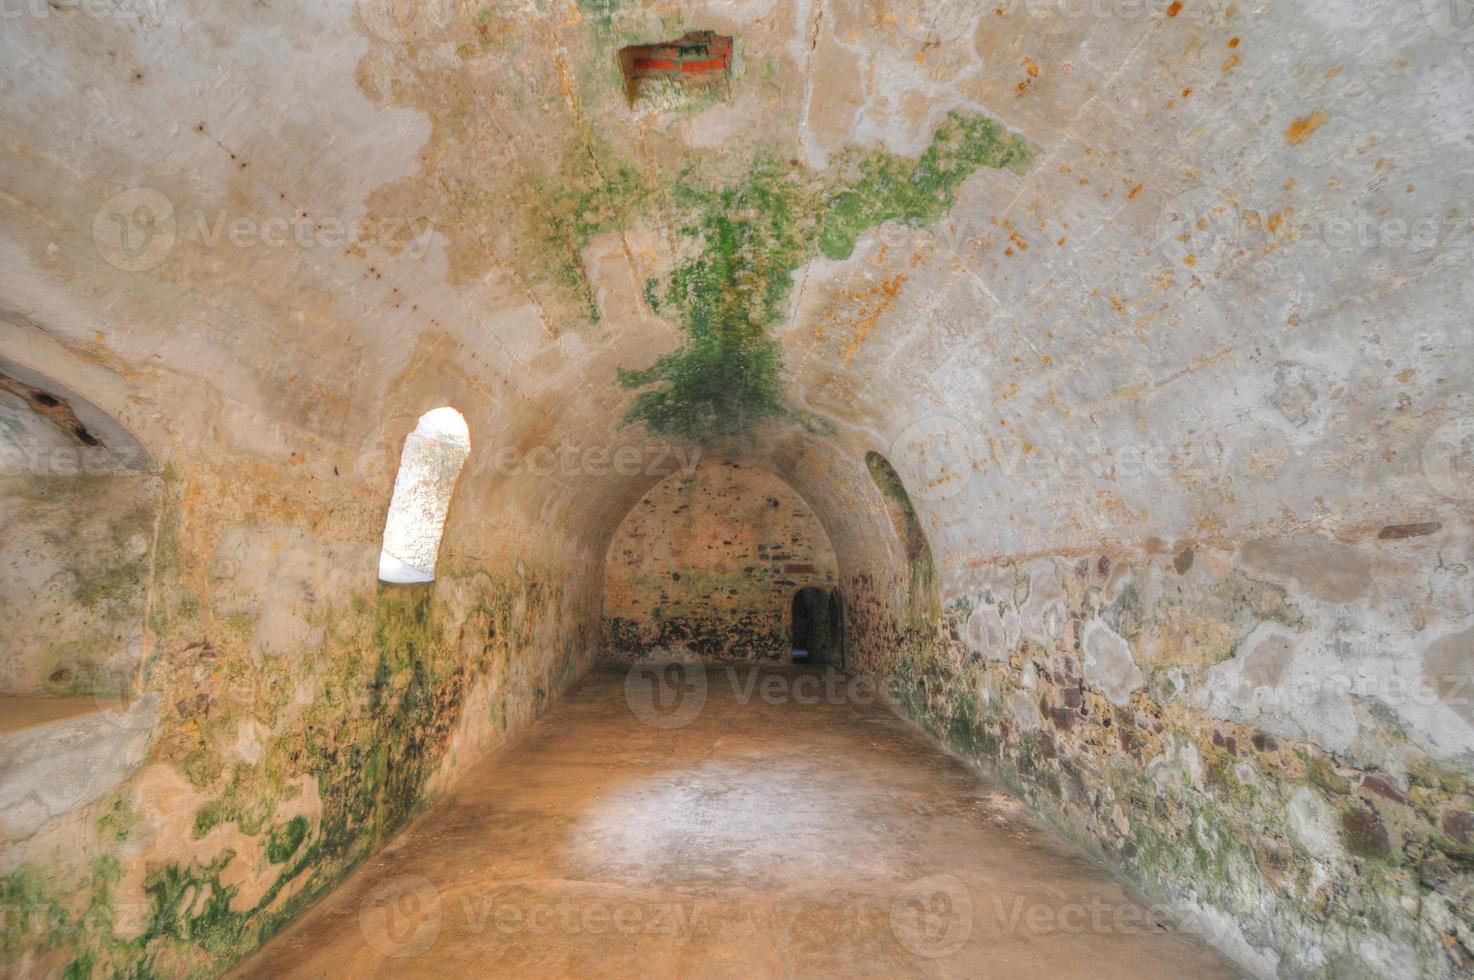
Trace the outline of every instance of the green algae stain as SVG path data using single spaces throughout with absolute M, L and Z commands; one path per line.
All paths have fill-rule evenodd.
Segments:
M 1022 137 L 1005 132 L 996 122 L 984 116 L 968 116 L 953 112 L 937 130 L 929 148 L 915 161 L 889 153 L 847 154 L 838 160 L 836 169 L 845 175 L 838 183 L 846 188 L 830 194 L 819 240 L 819 250 L 826 257 L 838 261 L 849 257 L 863 231 L 887 222 L 900 221 L 926 228 L 946 213 L 955 203 L 957 190 L 967 177 L 982 168 L 1007 169 L 1022 176 L 1032 163 L 1033 151 Z
M 600 233 L 626 228 L 654 193 L 643 172 L 619 158 L 608 144 L 593 140 L 570 145 L 558 170 L 544 178 L 531 177 L 534 192 L 527 197 L 532 231 L 529 245 L 519 264 L 532 279 L 550 279 L 554 285 L 581 303 L 590 322 L 597 323 L 600 318 L 592 284 L 588 280 L 581 251 Z
M 914 160 L 882 150 L 848 152 L 838 160 L 832 174 L 822 176 L 760 154 L 747 174 L 733 186 L 714 191 L 689 173 L 676 183 L 670 198 L 684 222 L 680 233 L 688 253 L 669 276 L 663 291 L 646 284 L 652 308 L 677 317 L 684 337 L 680 347 L 643 370 L 620 370 L 616 383 L 637 393 L 621 424 L 644 423 L 650 432 L 708 444 L 751 435 L 759 424 L 781 417 L 790 417 L 814 432 L 825 424 L 791 405 L 783 389 L 781 345 L 770 333 L 786 312 L 795 270 L 819 255 L 836 260 L 848 259 L 863 231 L 896 220 L 925 228 L 952 208 L 961 182 L 982 167 L 1006 168 L 1022 174 L 1033 160 L 1029 144 L 988 118 L 954 113 L 937 129 L 929 148 Z
M 274 864 L 283 864 L 294 855 L 306 837 L 309 829 L 308 820 L 299 814 L 286 823 L 274 828 L 268 838 L 266 850 L 267 860 Z

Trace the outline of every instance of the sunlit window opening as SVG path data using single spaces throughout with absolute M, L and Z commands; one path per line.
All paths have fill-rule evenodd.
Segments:
M 424 414 L 406 439 L 387 517 L 379 566 L 379 580 L 390 583 L 407 584 L 433 582 L 440 543 L 456 481 L 470 450 L 468 427 L 462 415 L 451 407 L 442 407 Z

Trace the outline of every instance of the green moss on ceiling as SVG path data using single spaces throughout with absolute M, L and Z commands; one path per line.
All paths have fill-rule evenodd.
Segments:
M 820 254 L 835 260 L 848 259 L 863 231 L 892 220 L 927 227 L 951 209 L 960 183 L 983 166 L 1025 172 L 1034 154 L 1027 142 L 985 117 L 952 113 L 936 131 L 928 149 L 914 160 L 883 150 L 852 150 L 840 156 L 832 170 L 819 176 L 799 166 L 760 156 L 739 183 L 717 191 L 688 171 L 672 192 L 687 253 L 663 285 L 646 290 L 657 311 L 678 319 L 684 338 L 681 346 L 643 370 L 620 370 L 617 381 L 622 388 L 638 392 L 621 424 L 643 423 L 653 433 L 707 444 L 751 436 L 758 424 L 787 416 L 814 430 L 823 423 L 793 408 L 783 389 L 781 344 L 770 333 L 785 313 L 795 270 Z

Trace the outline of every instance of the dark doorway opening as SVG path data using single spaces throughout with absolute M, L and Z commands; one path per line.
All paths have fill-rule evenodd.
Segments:
M 836 586 L 828 595 L 828 612 L 829 616 L 828 635 L 829 662 L 836 662 L 843 668 L 847 666 L 844 599 L 841 591 Z
M 828 643 L 828 595 L 823 589 L 816 587 L 806 587 L 798 591 L 794 596 L 792 604 L 791 631 L 792 658 L 795 663 L 827 663 Z

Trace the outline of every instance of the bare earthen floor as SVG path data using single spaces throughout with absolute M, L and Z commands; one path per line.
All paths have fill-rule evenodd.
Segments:
M 1109 876 L 880 705 L 845 702 L 829 703 L 821 668 L 712 668 L 702 713 L 684 727 L 664 729 L 643 723 L 628 706 L 623 672 L 595 671 L 523 739 L 470 774 L 407 831 L 237 971 L 246 977 L 807 977 L 1190 978 L 1234 976 L 1203 944 L 1163 928 Z

